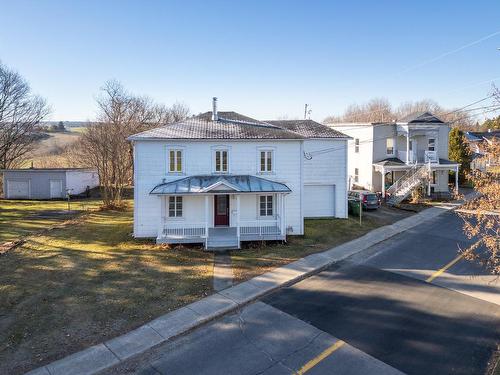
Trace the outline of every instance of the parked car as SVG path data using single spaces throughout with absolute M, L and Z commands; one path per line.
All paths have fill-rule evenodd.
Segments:
M 377 194 L 366 190 L 350 190 L 348 193 L 348 200 L 358 201 L 362 200 L 363 204 L 363 209 L 367 210 L 368 209 L 376 209 L 380 206 L 380 202 L 379 198 Z

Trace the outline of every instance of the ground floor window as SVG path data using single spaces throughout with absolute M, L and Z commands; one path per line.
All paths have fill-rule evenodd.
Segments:
M 437 184 L 437 171 L 433 170 L 435 171 L 432 171 L 431 185 L 432 184 Z
M 273 198 L 272 194 L 267 196 L 260 196 L 260 216 L 273 216 Z
M 170 197 L 169 198 L 169 217 L 182 217 L 183 205 L 183 198 L 180 196 L 172 196 Z
M 355 183 L 359 182 L 359 169 L 357 168 L 355 168 L 354 173 L 354 182 L 357 182 Z

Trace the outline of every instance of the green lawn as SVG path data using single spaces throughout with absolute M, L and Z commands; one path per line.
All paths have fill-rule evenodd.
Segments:
M 236 251 L 232 252 L 233 271 L 235 279 L 240 282 L 251 278 L 308 255 L 326 250 L 361 236 L 365 234 L 371 230 L 384 225 L 391 224 L 390 220 L 368 217 L 363 217 L 363 225 L 359 226 L 359 219 L 351 217 L 347 219 L 315 219 L 305 220 L 305 236 L 289 236 L 286 244 L 277 243 L 260 246 L 257 244 L 249 245 L 241 251 Z
M 43 201 L 21 200 L 0 200 L 0 244 L 18 239 L 28 234 L 42 230 L 68 219 L 60 217 L 46 218 L 35 217 L 43 211 L 67 210 L 68 206 L 66 201 Z M 84 211 L 96 209 L 103 203 L 99 200 L 79 200 L 71 202 L 71 210 L 82 210 Z
M 154 318 L 198 299 L 212 292 L 213 255 L 197 249 L 170 249 L 154 245 L 153 241 L 139 241 L 132 238 L 132 210 L 123 211 L 96 211 L 82 217 L 80 223 L 52 231 L 43 235 L 29 237 L 25 244 L 0 256 L 0 374 L 19 374 L 130 330 Z M 10 231 L 10 238 L 29 229 L 41 227 L 40 223 L 21 224 L 23 218 L 34 209 L 30 204 L 40 206 L 39 202 L 18 202 L 19 206 L 10 206 L 9 216 L 15 218 L 17 230 Z M 54 207 L 57 203 L 47 202 L 47 206 Z M 3 223 L 2 231 L 8 227 Z

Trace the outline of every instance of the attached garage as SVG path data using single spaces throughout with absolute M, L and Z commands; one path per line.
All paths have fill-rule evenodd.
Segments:
M 335 217 L 335 185 L 304 185 L 304 217 Z
M 3 174 L 3 182 L 4 198 L 9 199 L 60 199 L 65 198 L 67 194 L 76 195 L 84 193 L 87 188 L 93 188 L 99 185 L 98 176 L 96 170 L 75 168 L 53 169 L 42 169 L 31 168 L 27 169 L 14 169 L 0 170 Z

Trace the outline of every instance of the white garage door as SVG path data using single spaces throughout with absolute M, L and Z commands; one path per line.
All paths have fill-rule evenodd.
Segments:
M 50 180 L 50 198 L 62 198 L 62 180 Z
M 29 198 L 29 181 L 27 180 L 7 180 L 7 198 L 12 199 L 25 198 Z
M 331 217 L 335 216 L 335 185 L 306 185 L 304 188 L 304 217 Z

